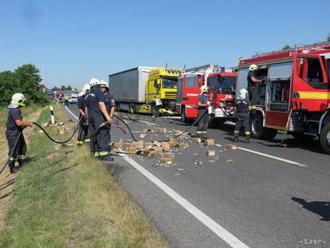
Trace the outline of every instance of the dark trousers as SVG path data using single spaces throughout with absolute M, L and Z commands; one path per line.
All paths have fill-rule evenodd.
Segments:
M 244 132 L 246 136 L 250 136 L 250 122 L 249 113 L 237 113 L 237 117 L 236 124 L 234 131 L 234 135 L 238 136 L 242 128 L 244 128 Z
M 87 123 L 86 117 L 80 117 L 81 119 L 79 123 L 78 130 L 77 141 L 78 145 L 81 141 L 82 144 L 85 139 L 89 139 L 88 135 L 89 127 Z
M 10 161 L 15 162 L 16 160 L 20 163 L 24 160 L 27 149 L 26 143 L 22 132 L 18 130 L 7 130 L 6 133 L 6 135 L 8 143 L 9 150 L 8 154 L 9 158 Z
M 204 115 L 204 112 L 208 110 L 205 108 L 200 108 L 198 111 L 198 118 L 200 118 L 203 114 L 203 117 L 199 120 L 197 129 L 196 133 L 198 138 L 206 139 L 207 137 L 208 132 L 207 132 L 209 120 L 209 115 L 207 111 Z
M 106 121 L 102 114 L 93 114 L 92 117 L 92 123 L 94 132 L 92 136 L 93 136 L 91 140 L 91 145 L 92 153 L 93 151 L 95 157 L 100 157 L 109 155 L 111 150 L 110 143 L 111 141 L 109 124 L 100 128 L 101 123 L 102 124 Z

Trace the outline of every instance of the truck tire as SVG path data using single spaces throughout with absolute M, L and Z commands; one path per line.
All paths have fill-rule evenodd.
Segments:
M 184 106 L 181 110 L 181 122 L 186 123 L 187 121 L 185 109 L 185 108 Z
M 330 154 L 330 123 L 328 123 L 323 126 L 320 136 L 320 142 L 321 146 L 325 153 Z
M 250 119 L 251 127 L 251 136 L 255 138 L 262 138 L 263 134 L 263 118 L 261 114 L 260 113 L 256 113 L 256 114 L 251 115 Z
M 304 134 L 306 133 L 300 132 L 294 132 L 296 133 L 292 133 L 292 137 L 293 136 L 295 140 L 300 141 L 310 140 L 314 138 L 316 136 L 308 135 Z
M 133 103 L 132 102 L 129 106 L 129 113 L 134 114 L 135 114 L 136 110 L 135 108 L 135 104 Z
M 151 113 L 153 117 L 159 117 L 160 115 L 159 108 L 155 105 L 154 104 L 151 108 Z

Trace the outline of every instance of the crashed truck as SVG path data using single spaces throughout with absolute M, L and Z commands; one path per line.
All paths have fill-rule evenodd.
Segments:
M 163 113 L 170 114 L 175 114 L 175 102 L 177 90 L 177 81 L 178 77 L 181 72 L 180 70 L 175 69 L 139 66 L 131 69 L 109 75 L 109 84 L 112 92 L 116 98 L 116 102 L 117 110 L 123 110 L 132 113 L 148 113 L 157 116 Z
M 326 153 L 330 154 L 330 89 L 329 85 L 330 73 L 330 43 L 322 43 L 298 48 L 291 50 L 274 52 L 240 60 L 238 68 L 238 74 L 236 94 L 243 88 L 248 88 L 247 76 L 249 65 L 254 64 L 258 65 L 257 78 L 261 79 L 265 82 L 258 86 L 254 95 L 250 96 L 252 107 L 251 116 L 251 133 L 252 137 L 270 139 L 274 138 L 279 129 L 294 136 L 294 138 L 302 140 L 317 136 L 323 149 Z
M 203 84 L 208 86 L 208 99 L 210 103 L 209 112 L 211 118 L 210 119 L 209 126 L 214 126 L 218 123 L 222 123 L 228 120 L 234 119 L 235 86 L 237 74 L 232 71 L 232 69 L 228 69 L 215 65 L 211 64 L 188 69 L 178 78 L 178 86 L 176 110 L 181 117 L 182 122 L 186 122 L 190 120 L 195 120 L 198 116 L 198 100 L 200 93 L 200 88 Z

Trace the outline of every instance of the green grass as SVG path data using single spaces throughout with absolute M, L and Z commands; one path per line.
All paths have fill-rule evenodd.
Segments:
M 31 159 L 30 163 L 21 171 L 16 181 L 13 205 L 7 214 L 6 227 L 0 234 L 0 247 L 151 247 L 166 247 L 166 243 L 156 231 L 150 225 L 145 217 L 122 190 L 120 186 L 108 173 L 106 169 L 97 161 L 90 157 L 87 145 L 82 147 L 75 147 L 56 146 L 35 129 L 28 148 L 28 155 Z M 60 111 L 61 107 L 57 106 L 55 110 L 58 120 L 70 123 L 66 114 Z M 49 117 L 47 109 L 41 115 L 39 123 L 45 123 Z M 57 139 L 64 139 L 65 137 L 58 136 Z M 72 122 L 69 127 L 73 128 L 74 124 Z M 50 132 L 52 128 L 48 128 Z

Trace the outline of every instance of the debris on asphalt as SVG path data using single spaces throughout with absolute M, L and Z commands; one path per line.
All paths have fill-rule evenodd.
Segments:
M 227 144 L 223 147 L 227 150 L 233 150 L 237 149 L 237 146 L 233 144 Z
M 224 162 L 228 165 L 228 164 L 232 164 L 233 162 L 233 160 L 229 159 L 228 159 Z
M 207 145 L 208 146 L 214 145 L 214 139 L 205 139 L 204 141 L 203 139 L 203 143 Z
M 192 142 L 195 143 L 201 144 L 200 143 L 202 142 L 200 138 L 192 138 Z
M 215 157 L 216 153 L 215 150 L 208 150 L 207 152 L 207 156 L 210 157 Z
M 186 174 L 186 173 L 185 169 L 181 168 L 178 168 L 176 174 L 175 172 L 175 176 L 187 175 Z

